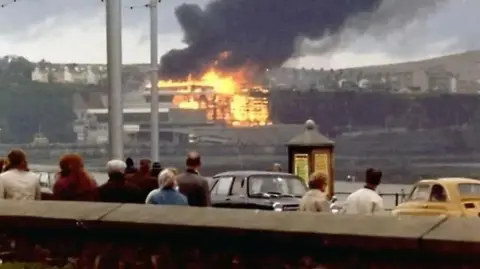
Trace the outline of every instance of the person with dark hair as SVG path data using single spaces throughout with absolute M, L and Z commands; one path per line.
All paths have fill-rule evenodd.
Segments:
M 29 171 L 26 154 L 21 150 L 11 150 L 7 157 L 8 160 L 7 171 L 0 174 L 0 199 L 25 200 L 41 200 L 41 189 L 39 176 Z
M 151 175 L 151 176 L 157 178 L 159 174 L 160 174 L 163 169 L 160 163 L 161 162 L 155 162 L 152 164 Z
M 366 183 L 364 187 L 356 191 L 349 195 L 346 201 L 342 210 L 342 213 L 347 214 L 356 214 L 371 215 L 380 214 L 384 212 L 383 201 L 382 197 L 375 191 L 379 185 L 381 181 L 382 176 L 382 172 L 380 170 L 372 168 L 366 169 L 365 178 Z
M 186 162 L 186 168 L 185 172 L 181 174 L 176 177 L 176 181 L 178 185 L 180 193 L 181 193 L 187 197 L 190 206 L 206 207 L 211 205 L 210 193 L 209 188 L 208 181 L 198 173 L 201 166 L 201 159 L 200 155 L 196 152 L 192 152 L 187 155 Z
M 125 162 L 126 164 L 125 175 L 130 174 L 134 174 L 138 172 L 138 170 L 135 166 L 135 164 L 132 158 L 131 157 L 127 157 Z
M 299 211 L 331 213 L 330 204 L 326 195 L 325 191 L 327 184 L 327 177 L 324 173 L 320 172 L 314 172 L 310 177 L 308 184 L 309 186 L 309 191 L 305 193 L 300 202 Z
M 158 188 L 158 182 L 157 178 L 151 175 L 151 161 L 147 159 L 140 160 L 140 165 L 137 173 L 128 175 L 126 176 L 126 180 L 136 185 L 141 189 L 143 198 L 141 199 L 144 201 L 150 192 Z

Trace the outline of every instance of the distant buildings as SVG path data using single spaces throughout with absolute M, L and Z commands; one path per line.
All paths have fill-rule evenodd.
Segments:
M 89 85 L 98 85 L 107 75 L 107 69 L 105 65 L 90 65 L 68 64 L 53 64 L 43 61 L 37 63 L 32 73 L 32 81 L 35 81 L 43 83 L 71 83 Z
M 453 93 L 478 93 L 480 90 L 480 81 L 462 79 L 459 75 L 453 73 L 440 66 L 436 66 L 428 68 L 419 68 L 412 70 L 404 70 L 393 72 L 381 72 L 363 71 L 362 69 L 328 70 L 281 68 L 268 70 L 266 76 L 267 83 L 273 87 L 279 87 L 292 88 L 298 90 L 336 91 L 341 90 L 368 91 L 381 91 L 395 93 L 430 93 L 434 92 Z

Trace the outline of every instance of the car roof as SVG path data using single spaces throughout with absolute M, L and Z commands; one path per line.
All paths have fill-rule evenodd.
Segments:
M 447 178 L 429 179 L 420 180 L 419 183 L 435 183 L 454 184 L 466 183 L 473 184 L 480 184 L 480 180 L 470 178 L 456 177 L 451 177 Z
M 280 172 L 266 171 L 246 170 L 239 170 L 237 171 L 229 171 L 220 173 L 215 175 L 214 177 L 229 176 L 241 176 L 248 177 L 253 175 L 262 176 L 262 175 L 267 176 L 296 176 L 289 173 Z

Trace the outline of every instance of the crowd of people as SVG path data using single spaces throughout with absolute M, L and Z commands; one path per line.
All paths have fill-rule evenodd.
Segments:
M 176 168 L 164 168 L 157 162 L 152 163 L 146 159 L 140 160 L 138 168 L 130 157 L 125 160 L 112 160 L 107 163 L 108 182 L 98 186 L 96 182 L 86 170 L 82 157 L 77 154 L 68 154 L 62 157 L 59 163 L 59 171 L 56 176 L 52 195 L 46 199 L 65 201 L 79 201 L 168 205 L 207 207 L 211 205 L 209 186 L 207 179 L 200 175 L 201 157 L 197 152 L 190 152 L 186 158 L 186 169 L 181 174 Z M 25 200 L 38 200 L 46 198 L 42 193 L 38 175 L 29 170 L 26 154 L 21 150 L 12 150 L 8 155 L 6 160 L 0 160 L 0 199 Z M 365 174 L 366 183 L 364 187 L 352 193 L 345 202 L 340 213 L 371 215 L 384 212 L 382 198 L 376 191 L 377 186 L 381 183 L 382 172 L 375 169 L 368 169 Z M 309 189 L 300 201 L 299 211 L 332 213 L 331 203 L 326 191 L 328 181 L 326 175 L 316 171 L 310 176 L 308 184 Z M 280 164 L 275 164 L 272 170 L 280 173 L 281 169 Z
M 59 172 L 56 174 L 51 196 L 46 198 L 42 192 L 38 175 L 29 170 L 26 154 L 21 150 L 11 150 L 6 159 L 0 160 L 0 199 L 25 200 L 38 200 L 43 199 L 67 201 L 107 202 L 120 203 L 134 203 L 139 204 L 195 206 L 204 207 L 211 205 L 208 183 L 207 179 L 198 174 L 201 166 L 201 156 L 195 152 L 189 153 L 186 158 L 186 170 L 181 174 L 176 168 L 162 168 L 160 163 L 152 163 L 145 159 L 140 161 L 138 168 L 130 157 L 125 160 L 111 160 L 107 164 L 108 181 L 100 186 L 85 168 L 82 157 L 77 154 L 68 154 L 62 157 L 59 163 Z

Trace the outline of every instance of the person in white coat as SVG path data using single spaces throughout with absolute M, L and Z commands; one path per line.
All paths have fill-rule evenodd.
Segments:
M 41 200 L 41 189 L 38 175 L 29 171 L 26 155 L 22 150 L 12 150 L 8 155 L 8 165 L 5 172 L 0 175 L 0 199 L 23 200 Z
M 366 183 L 364 187 L 356 191 L 349 195 L 346 201 L 343 206 L 342 213 L 347 214 L 375 215 L 384 213 L 383 200 L 381 196 L 376 192 L 376 190 L 381 181 L 382 173 L 379 169 L 368 168 L 365 174 Z

